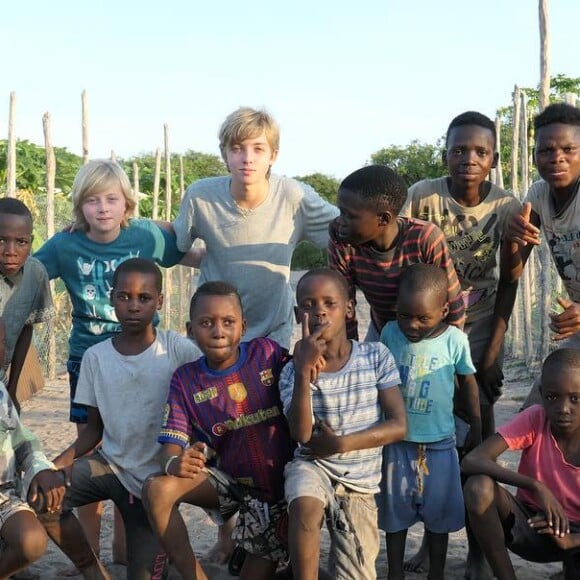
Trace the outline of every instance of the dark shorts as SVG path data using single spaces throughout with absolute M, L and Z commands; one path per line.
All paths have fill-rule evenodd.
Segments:
M 87 406 L 75 403 L 74 400 L 80 372 L 81 358 L 70 356 L 67 362 L 67 371 L 69 375 L 70 397 L 70 407 L 69 420 L 74 423 L 81 424 L 86 424 L 88 421 L 88 411 Z
M 108 499 L 113 501 L 121 513 L 125 527 L 128 565 L 127 578 L 143 578 L 160 579 L 165 577 L 166 555 L 151 527 L 145 510 L 140 499 L 129 493 L 121 483 L 107 462 L 98 451 L 88 456 L 84 456 L 74 461 L 71 479 L 71 486 L 67 488 L 62 507 L 62 514 L 70 512 L 73 508 Z M 58 530 L 60 514 L 49 514 L 43 513 L 39 517 L 47 529 Z M 72 548 L 80 550 L 80 545 Z
M 565 551 L 556 546 L 549 536 L 537 533 L 528 523 L 528 519 L 538 513 L 533 507 L 525 504 L 508 492 L 510 500 L 510 514 L 503 524 L 506 545 L 509 550 L 526 560 L 539 563 L 563 561 L 565 566 L 566 578 L 580 578 L 580 548 Z M 571 533 L 580 533 L 580 523 L 570 522 Z
M 232 534 L 232 539 L 249 553 L 259 558 L 278 562 L 286 560 L 288 556 L 287 549 L 288 521 L 287 506 L 284 500 L 271 504 L 263 502 L 251 497 L 246 486 L 232 481 L 227 475 L 216 468 L 211 468 L 208 480 L 216 489 L 218 496 L 220 517 L 225 521 L 231 518 L 234 514 L 239 513 L 236 525 Z

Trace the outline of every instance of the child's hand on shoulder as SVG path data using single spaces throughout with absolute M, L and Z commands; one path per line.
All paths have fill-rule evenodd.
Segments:
M 305 446 L 308 452 L 308 454 L 316 458 L 324 458 L 342 452 L 341 441 L 341 437 L 337 435 L 331 427 L 324 421 L 317 419 L 313 431 L 312 437 Z
M 324 367 L 326 363 L 324 356 L 326 348 L 326 342 L 320 337 L 329 324 L 328 322 L 324 323 L 311 334 L 309 327 L 309 317 L 308 313 L 304 313 L 302 320 L 302 339 L 296 343 L 294 351 L 294 363 L 296 371 L 309 371 L 311 382 L 315 381 L 319 373 Z
M 207 459 L 206 443 L 196 442 L 191 446 L 183 450 L 182 453 L 170 462 L 166 469 L 166 474 L 184 478 L 195 478 L 198 474 L 204 470 Z

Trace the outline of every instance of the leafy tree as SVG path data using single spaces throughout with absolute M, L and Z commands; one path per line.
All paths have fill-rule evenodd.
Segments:
M 391 145 L 376 152 L 371 155 L 371 163 L 388 166 L 402 176 L 408 186 L 409 186 L 423 179 L 442 177 L 448 172 L 442 162 L 442 153 L 444 146 L 443 140 L 441 138 L 435 145 L 423 143 L 417 140 L 413 140 L 406 146 Z
M 221 159 L 215 155 L 188 150 L 183 154 L 184 178 L 185 187 L 202 178 L 218 176 L 227 174 L 227 168 Z M 140 203 L 140 215 L 151 217 L 153 201 L 152 196 L 154 186 L 155 154 L 147 153 L 119 161 L 129 176 L 133 175 L 133 162 L 137 162 L 139 169 L 139 190 L 147 195 Z M 179 154 L 171 154 L 171 163 L 172 214 L 176 215 L 179 205 L 180 191 Z M 159 204 L 160 216 L 164 214 L 166 177 L 164 171 L 164 163 L 162 158 L 160 181 Z
M 336 205 L 337 194 L 340 184 L 339 180 L 333 177 L 320 173 L 315 173 L 310 175 L 300 176 L 296 176 L 295 179 L 309 185 L 318 193 L 328 201 Z
M 501 122 L 500 141 L 500 161 L 504 178 L 504 184 L 508 188 L 511 178 L 511 155 L 513 128 L 513 93 L 512 95 L 512 104 L 498 109 L 496 113 Z M 567 94 L 572 94 L 580 98 L 580 77 L 573 78 L 562 74 L 558 74 L 551 78 L 550 85 L 550 103 L 565 101 Z M 521 90 L 525 92 L 528 99 L 528 118 L 527 129 L 530 137 L 529 142 L 530 149 L 529 154 L 531 155 L 533 147 L 532 121 L 538 110 L 539 102 L 539 88 L 522 88 Z

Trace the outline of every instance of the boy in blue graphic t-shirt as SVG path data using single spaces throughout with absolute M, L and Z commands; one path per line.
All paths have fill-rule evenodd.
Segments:
M 464 526 L 464 511 L 460 477 L 460 470 L 455 441 L 454 402 L 458 403 L 459 413 L 463 412 L 471 428 L 464 446 L 469 449 L 481 442 L 481 424 L 478 391 L 467 335 L 460 330 L 443 322 L 448 312 L 447 295 L 447 280 L 443 270 L 429 264 L 414 264 L 405 271 L 400 283 L 397 305 L 397 320 L 387 323 L 381 334 L 381 340 L 391 351 L 398 365 L 408 418 L 408 429 L 405 440 L 384 447 L 383 480 L 386 490 L 380 502 L 381 517 L 386 536 L 390 580 L 404 578 L 403 561 L 407 529 L 419 520 L 424 522 L 428 539 L 430 562 L 430 580 L 443 579 L 449 532 L 456 531 Z M 455 376 L 459 385 L 456 401 Z

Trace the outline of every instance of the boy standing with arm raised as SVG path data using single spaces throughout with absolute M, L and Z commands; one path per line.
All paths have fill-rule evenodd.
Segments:
M 337 271 L 318 269 L 306 273 L 298 283 L 296 315 L 302 321 L 303 337 L 296 345 L 294 360 L 284 368 L 280 381 L 281 395 L 293 438 L 300 443 L 294 459 L 285 469 L 285 491 L 289 514 L 289 547 L 292 572 L 296 580 L 313 580 L 318 578 L 321 524 L 325 516 L 331 537 L 330 577 L 357 580 L 376 579 L 375 562 L 379 547 L 375 494 L 379 490 L 382 446 L 404 438 L 407 423 L 395 362 L 386 348 L 379 343 L 359 343 L 346 337 L 346 322 L 355 314 L 346 281 Z
M 544 234 L 558 273 L 568 294 L 568 299 L 559 296 L 558 301 L 563 311 L 557 314 L 550 314 L 553 339 L 570 348 L 580 348 L 580 134 L 580 109 L 569 104 L 559 103 L 549 106 L 534 119 L 535 137 L 534 159 L 541 179 L 532 184 L 525 199 L 523 210 L 512 218 L 503 249 L 506 276 L 514 280 L 520 277 L 533 248 L 540 244 L 540 232 Z M 537 381 L 523 407 L 540 401 Z

